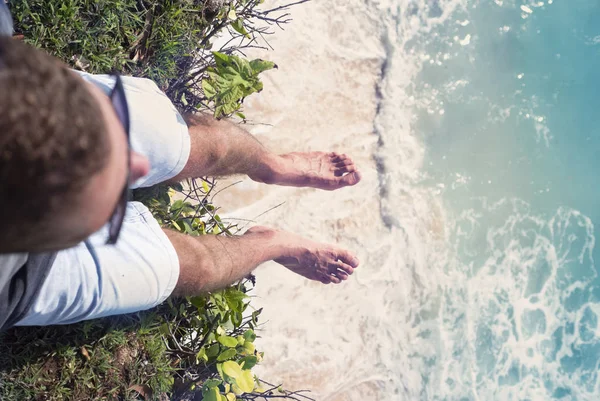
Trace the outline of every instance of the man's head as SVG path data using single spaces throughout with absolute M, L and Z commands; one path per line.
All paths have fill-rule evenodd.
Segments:
M 130 158 L 126 133 L 109 99 L 104 93 L 84 81 L 58 61 L 44 53 L 12 39 L 0 37 L 0 253 L 67 248 L 79 242 L 105 224 L 115 209 L 127 180 L 127 170 L 130 169 L 130 182 L 146 174 L 149 168 L 147 160 L 133 153 Z

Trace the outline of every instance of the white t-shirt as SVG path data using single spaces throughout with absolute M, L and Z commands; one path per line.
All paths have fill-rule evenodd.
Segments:
M 0 254 L 0 266 L 2 270 L 11 271 L 19 267 L 24 265 L 26 262 L 28 257 L 28 253 L 15 253 L 11 254 Z M 2 273 L 0 270 L 0 276 Z

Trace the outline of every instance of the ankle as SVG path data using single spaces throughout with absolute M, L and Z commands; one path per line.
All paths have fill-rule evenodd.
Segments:
M 270 184 L 276 184 L 279 182 L 279 178 L 281 169 L 281 157 L 269 152 L 265 152 L 260 158 L 258 163 L 254 172 L 248 175 L 252 180 L 263 183 Z
M 245 232 L 242 236 L 255 243 L 257 249 L 261 249 L 262 255 L 264 261 L 271 260 L 275 260 L 283 257 L 287 257 L 290 253 L 291 246 L 289 241 L 288 234 L 280 230 L 274 228 L 263 226 L 254 226 Z

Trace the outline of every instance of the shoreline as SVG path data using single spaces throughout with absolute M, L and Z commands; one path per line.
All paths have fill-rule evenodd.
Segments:
M 252 219 L 280 203 L 286 203 L 258 218 L 256 224 L 272 225 L 322 242 L 335 243 L 358 252 L 361 266 L 349 281 L 339 286 L 327 286 L 301 279 L 272 262 L 256 270 L 255 308 L 263 307 L 263 320 L 266 324 L 257 341 L 265 352 L 265 361 L 256 368 L 258 373 L 289 388 L 310 389 L 312 398 L 332 401 L 385 399 L 387 377 L 371 365 L 377 362 L 369 354 L 369 330 L 365 330 L 371 309 L 384 300 L 371 298 L 369 282 L 375 279 L 385 254 L 377 240 L 387 233 L 379 208 L 380 180 L 375 158 L 379 142 L 374 128 L 378 106 L 377 90 L 384 54 L 380 40 L 380 29 L 365 3 L 333 0 L 320 3 L 307 3 L 292 10 L 293 21 L 287 29 L 270 39 L 275 51 L 249 53 L 249 58 L 260 57 L 277 62 L 279 70 L 264 73 L 265 90 L 245 102 L 245 109 L 253 121 L 272 125 L 246 126 L 266 146 L 278 153 L 294 151 L 339 151 L 353 157 L 364 175 L 360 185 L 332 192 L 293 188 L 271 187 L 246 180 L 219 195 L 219 204 L 226 207 L 225 217 Z M 241 179 L 236 178 L 219 182 L 220 189 Z

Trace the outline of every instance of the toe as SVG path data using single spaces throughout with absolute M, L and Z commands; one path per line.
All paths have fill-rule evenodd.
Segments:
M 357 184 L 362 179 L 361 175 L 358 171 L 354 171 L 354 172 L 345 175 L 339 178 L 339 183 L 343 186 L 352 186 Z
M 338 167 L 333 170 L 336 177 L 340 177 L 347 173 L 353 173 L 357 171 L 356 167 L 353 165 L 347 165 L 349 166 Z
M 342 280 L 339 278 L 335 276 L 331 276 L 330 278 L 331 282 L 337 284 L 341 283 Z
M 359 264 L 360 263 L 358 259 L 354 254 L 349 251 L 342 249 L 341 249 L 337 251 L 337 259 L 340 261 L 344 264 L 348 265 L 353 269 L 358 268 Z
M 342 162 L 350 159 L 349 158 L 346 154 L 343 154 L 333 153 L 331 157 L 332 161 L 333 162 L 335 163 Z
M 344 281 L 348 280 L 349 276 L 349 275 L 342 272 L 338 272 L 337 275 L 338 279 L 339 278 L 343 281 Z
M 353 267 L 348 264 L 341 261 L 337 261 L 335 262 L 331 262 L 328 267 L 329 267 L 330 272 L 335 274 L 342 273 L 347 276 L 347 275 L 352 275 L 354 270 Z
M 334 163 L 335 167 L 341 167 L 350 166 L 354 165 L 354 162 L 350 159 L 346 159 L 344 160 L 338 161 Z
M 339 270 L 338 270 L 332 275 L 343 281 L 347 280 L 349 278 L 349 274 L 346 273 L 346 272 Z

